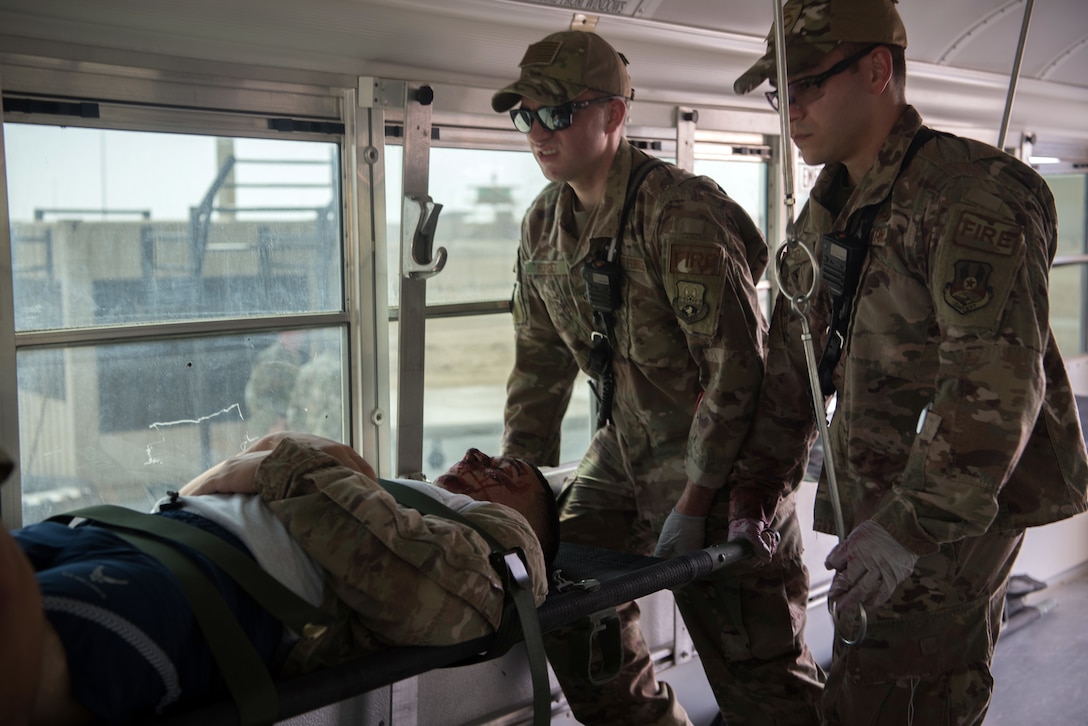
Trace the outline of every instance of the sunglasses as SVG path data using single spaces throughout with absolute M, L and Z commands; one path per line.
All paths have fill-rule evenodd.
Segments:
M 578 102 L 571 102 L 563 105 L 542 107 L 532 110 L 524 108 L 511 109 L 509 113 L 516 129 L 527 135 L 531 130 L 535 118 L 545 130 L 552 131 L 557 131 L 568 128 L 572 123 L 574 113 L 584 109 L 594 104 L 612 100 L 621 96 L 605 96 L 597 98 Z
M 787 92 L 790 105 L 798 104 L 805 105 L 823 97 L 822 87 L 825 82 L 832 77 L 846 70 L 873 51 L 878 45 L 874 44 L 837 63 L 824 72 L 808 77 L 800 79 L 787 85 Z M 775 111 L 779 111 L 779 92 L 776 90 L 765 92 L 766 99 Z

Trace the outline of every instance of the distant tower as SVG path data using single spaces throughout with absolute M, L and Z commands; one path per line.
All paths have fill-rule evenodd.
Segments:
M 496 177 L 492 174 L 492 185 L 476 186 L 477 194 L 475 203 L 476 207 L 490 207 L 494 210 L 491 222 L 481 224 L 481 231 L 486 236 L 500 239 L 518 235 L 518 226 L 514 214 L 513 186 L 496 185 Z

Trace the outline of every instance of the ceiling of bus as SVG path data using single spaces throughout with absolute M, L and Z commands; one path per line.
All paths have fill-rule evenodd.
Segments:
M 731 90 L 732 81 L 762 52 L 773 12 L 772 0 L 305 0 L 95 0 L 0 0 L 0 52 L 33 53 L 41 42 L 88 49 L 78 57 L 113 62 L 118 49 L 156 56 L 283 67 L 287 73 L 326 72 L 495 88 L 510 79 L 526 46 L 548 32 L 568 27 L 579 6 L 598 16 L 597 30 L 629 57 L 638 98 L 651 101 L 765 110 L 760 93 L 738 98 Z M 979 126 L 999 126 L 1025 12 L 1025 0 L 901 0 L 899 7 L 908 31 L 909 96 L 928 116 L 975 117 Z M 1069 106 L 1046 119 L 1059 132 L 1084 137 L 1083 109 L 1088 100 L 1088 4 L 1085 0 L 1036 0 L 1033 4 L 1020 74 L 1014 121 L 1038 97 Z
M 1023 0 L 902 0 L 898 8 L 908 32 L 908 59 L 917 62 L 1009 75 L 1027 7 Z M 1088 88 L 1088 3 L 1083 0 L 1039 0 L 1032 5 L 1020 76 Z M 770 2 L 724 2 L 717 0 L 649 0 L 647 17 L 664 23 L 706 28 L 765 38 L 774 9 Z

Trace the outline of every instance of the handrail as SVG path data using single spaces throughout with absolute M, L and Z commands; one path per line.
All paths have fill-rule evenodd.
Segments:
M 1075 265 L 1088 265 L 1088 254 L 1083 254 L 1081 255 L 1072 255 L 1056 256 L 1052 263 L 1052 267 L 1059 267 Z

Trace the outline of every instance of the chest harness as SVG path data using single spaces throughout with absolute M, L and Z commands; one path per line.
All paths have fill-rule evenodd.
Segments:
M 850 217 L 847 230 L 825 234 L 819 239 L 819 274 L 828 292 L 830 303 L 830 319 L 827 339 L 817 367 L 817 373 L 822 393 L 826 397 L 835 393 L 833 373 L 841 357 L 849 329 L 852 309 L 868 249 L 874 223 L 882 201 L 866 206 Z M 892 187 L 920 148 L 939 133 L 923 126 L 914 136 L 903 158 Z
M 592 309 L 594 329 L 588 363 L 591 372 L 595 380 L 591 384 L 597 403 L 597 428 L 602 428 L 612 421 L 612 407 L 615 390 L 615 380 L 612 366 L 614 329 L 614 314 L 620 307 L 622 300 L 623 270 L 618 260 L 628 219 L 637 191 L 647 174 L 655 167 L 665 163 L 662 159 L 652 158 L 645 162 L 629 177 L 624 204 L 621 211 L 617 233 L 610 243 L 605 258 L 590 259 L 582 266 L 581 273 L 586 285 L 585 297 Z

